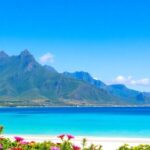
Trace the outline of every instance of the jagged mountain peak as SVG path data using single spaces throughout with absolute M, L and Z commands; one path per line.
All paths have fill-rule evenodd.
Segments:
M 81 80 L 87 82 L 92 85 L 97 86 L 95 87 L 102 89 L 100 88 L 105 88 L 106 86 L 106 84 L 99 80 L 95 80 L 88 72 L 81 71 L 77 71 L 73 73 L 65 72 L 64 71 L 64 75 L 75 78 L 76 79 Z
M 19 56 L 20 58 L 28 61 L 28 60 L 33 61 L 35 62 L 35 58 L 34 57 L 30 52 L 30 51 L 26 49 L 22 51 Z
M 29 51 L 29 50 L 26 49 L 22 51 L 18 57 L 22 59 L 24 60 L 22 61 L 29 62 L 36 62 L 35 58 L 34 57 Z
M 79 75 L 84 76 L 89 78 L 93 78 L 92 77 L 88 72 L 80 71 L 75 71 L 77 72 L 73 72 Z
M 87 72 L 81 71 L 77 71 L 72 73 L 66 72 L 63 73 L 66 75 L 74 75 L 72 76 L 76 77 L 84 79 L 84 78 L 89 79 L 90 78 L 91 80 L 92 76 Z
M 37 67 L 39 65 L 37 61 L 36 61 L 34 57 L 30 52 L 30 51 L 26 49 L 24 50 L 19 54 L 21 55 L 16 56 L 20 64 L 24 69 L 26 71 L 30 71 Z
M 32 54 L 28 51 L 30 50 L 27 49 L 23 50 L 20 54 L 20 56 L 32 56 Z

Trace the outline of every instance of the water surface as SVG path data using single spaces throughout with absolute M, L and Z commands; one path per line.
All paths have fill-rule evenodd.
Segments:
M 106 136 L 115 137 L 150 137 L 150 107 L 135 107 L 137 108 L 117 107 L 113 108 L 111 107 L 107 108 L 103 107 L 57 107 L 53 108 L 0 108 L 0 122 L 5 128 L 5 134 L 28 134 L 57 135 L 63 133 L 67 133 L 75 135 L 90 136 L 99 136 L 108 137 Z

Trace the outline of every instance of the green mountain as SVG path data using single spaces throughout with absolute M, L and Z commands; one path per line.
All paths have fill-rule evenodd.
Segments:
M 119 84 L 113 85 L 107 85 L 103 82 L 99 80 L 93 79 L 91 75 L 89 73 L 81 71 L 78 71 L 73 73 L 65 72 L 63 73 L 65 76 L 74 78 L 75 79 L 79 79 L 77 80 L 83 81 L 92 85 L 93 85 L 99 89 L 102 90 L 102 89 L 106 91 L 113 97 L 117 98 L 118 99 L 124 103 L 124 105 L 149 105 L 150 103 L 150 93 L 145 93 L 134 90 L 128 88 L 124 85 Z M 116 103 L 117 105 L 117 102 Z
M 84 82 L 71 78 L 69 78 L 61 74 L 57 73 L 54 69 L 40 65 L 29 52 L 30 51 L 24 50 L 20 55 L 16 56 L 9 56 L 4 52 L 0 52 L 0 105 L 12 106 L 17 105 L 40 105 L 44 106 L 51 105 L 79 105 L 84 104 L 82 105 L 99 104 L 110 104 L 114 103 L 114 98 L 105 91 L 97 89 L 96 87 Z
M 86 82 L 90 84 L 95 86 L 96 87 L 100 89 L 105 89 L 106 88 L 106 84 L 99 80 L 97 80 L 93 79 L 93 78 L 88 72 L 78 71 L 73 73 L 65 72 L 63 73 L 65 76 L 72 77 L 76 79 L 78 79 Z
M 70 105 L 125 105 L 150 104 L 150 96 L 146 93 L 142 93 L 138 92 L 138 95 L 133 95 L 130 100 L 125 98 L 120 94 L 120 95 L 117 94 L 118 90 L 116 90 L 112 87 L 109 87 L 102 82 L 101 81 L 97 82 L 93 82 L 92 77 L 87 79 L 85 75 L 83 79 L 78 79 L 70 75 L 58 73 L 55 69 L 49 66 L 43 66 L 38 63 L 30 53 L 27 49 L 19 54 L 21 55 L 15 56 L 8 56 L 5 52 L 1 51 L 0 54 L 0 106 L 39 106 Z

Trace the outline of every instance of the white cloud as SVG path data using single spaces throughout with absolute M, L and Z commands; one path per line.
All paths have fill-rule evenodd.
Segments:
M 131 76 L 126 77 L 121 75 L 118 76 L 114 79 L 112 83 L 115 84 L 123 84 L 131 86 L 150 86 L 150 78 L 135 79 Z
M 123 83 L 122 84 L 126 82 L 126 78 L 124 76 L 118 75 L 120 76 L 117 76 L 113 82 L 117 83 L 121 83 L 119 84 Z
M 93 79 L 98 80 L 98 78 L 97 77 L 93 77 Z
M 39 58 L 40 63 L 44 65 L 44 64 L 53 63 L 54 61 L 54 57 L 51 53 L 47 53 L 43 55 Z
M 142 78 L 144 79 L 137 80 L 137 84 L 142 85 L 146 85 L 146 86 L 150 85 L 150 79 L 148 78 Z

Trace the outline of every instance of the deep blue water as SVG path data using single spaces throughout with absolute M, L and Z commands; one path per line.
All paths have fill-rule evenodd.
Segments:
M 0 122 L 5 128 L 5 134 L 35 134 L 58 135 L 63 133 L 67 133 L 75 135 L 103 136 L 128 137 L 150 137 L 150 107 L 133 107 L 135 108 L 127 107 L 122 107 L 118 108 L 118 107 L 113 108 L 97 107 L 57 107 L 53 108 L 0 108 Z

